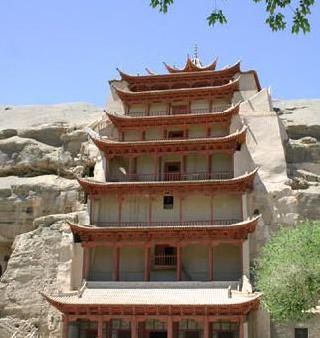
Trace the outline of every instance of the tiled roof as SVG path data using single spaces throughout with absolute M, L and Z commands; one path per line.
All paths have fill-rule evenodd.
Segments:
M 244 304 L 258 298 L 261 294 L 248 294 L 237 291 L 231 291 L 231 298 L 228 297 L 228 289 L 198 288 L 161 288 L 149 287 L 143 288 L 127 287 L 115 288 L 85 288 L 81 294 L 75 293 L 66 294 L 58 296 L 50 296 L 49 298 L 54 301 L 65 304 L 86 305 L 84 304 L 96 305 L 148 305 L 152 306 L 165 305 L 199 306 Z

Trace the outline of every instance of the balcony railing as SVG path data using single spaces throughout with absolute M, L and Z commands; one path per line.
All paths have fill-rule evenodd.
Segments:
M 233 175 L 232 171 L 215 171 L 211 172 L 196 172 L 184 173 L 184 174 L 176 172 L 165 172 L 160 175 L 152 174 L 124 174 L 110 175 L 107 179 L 108 182 L 142 182 L 165 181 L 194 181 L 201 180 L 224 179 L 232 179 Z
M 153 265 L 156 266 L 176 266 L 177 264 L 177 256 L 175 255 L 171 255 L 159 254 L 153 256 Z
M 177 226 L 181 227 L 184 226 L 188 227 L 197 226 L 214 225 L 218 226 L 225 225 L 230 225 L 242 222 L 240 218 L 229 219 L 225 218 L 225 219 L 201 220 L 176 221 L 170 221 L 172 222 L 164 221 L 138 222 L 132 222 L 134 221 L 126 222 L 105 222 L 101 221 L 99 222 L 95 222 L 96 225 L 102 227 L 159 227 L 164 227 Z
M 142 112 L 144 111 L 138 112 L 127 112 L 126 115 L 133 117 L 155 116 L 172 115 L 198 114 L 217 113 L 221 113 L 228 109 L 233 105 L 230 104 L 221 104 L 223 105 L 218 105 L 212 106 L 212 108 L 211 109 L 207 108 L 200 108 L 188 110 L 178 110 L 173 112 L 173 111 L 167 112 L 169 111 L 158 111 Z

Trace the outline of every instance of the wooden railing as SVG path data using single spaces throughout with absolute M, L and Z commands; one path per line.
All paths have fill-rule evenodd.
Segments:
M 112 182 L 133 182 L 137 181 L 137 182 L 160 181 L 190 181 L 220 179 L 218 180 L 225 179 L 230 179 L 234 176 L 231 170 L 226 171 L 201 172 L 189 172 L 184 174 L 177 172 L 165 172 L 159 175 L 155 174 L 122 174 L 120 173 L 116 175 L 110 175 L 107 179 L 107 181 Z
M 137 112 L 127 112 L 126 115 L 132 117 L 156 116 L 171 115 L 176 115 L 195 114 L 199 114 L 216 113 L 223 112 L 228 109 L 233 105 L 229 104 L 222 104 L 220 105 L 215 105 L 210 108 L 212 109 L 206 108 L 199 108 L 188 110 L 177 110 L 173 112 L 173 111 L 167 112 L 169 111 L 157 111 L 143 112 L 145 111 Z
M 164 221 L 139 222 L 103 222 L 105 221 L 95 222 L 96 226 L 107 227 L 117 226 L 126 227 L 158 227 L 181 226 L 185 226 L 189 227 L 195 226 L 214 225 L 218 226 L 225 225 L 230 225 L 242 222 L 241 218 L 236 218 L 232 219 L 225 219 L 203 220 L 199 220 L 177 221 L 170 221 L 172 222 Z
M 153 256 L 153 265 L 158 266 L 176 266 L 177 264 L 177 256 L 175 255 L 171 255 L 159 254 Z

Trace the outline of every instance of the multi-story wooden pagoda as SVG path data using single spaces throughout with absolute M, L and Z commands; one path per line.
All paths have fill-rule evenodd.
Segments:
M 117 112 L 108 111 L 107 116 L 114 129 L 112 136 L 89 135 L 100 150 L 103 158 L 104 181 L 87 178 L 78 179 L 88 198 L 90 225 L 70 224 L 76 245 L 83 247 L 76 252 L 81 258 L 83 284 L 79 290 L 65 294 L 44 296 L 64 315 L 64 337 L 75 338 L 243 338 L 254 337 L 254 313 L 259 305 L 259 294 L 252 292 L 249 280 L 249 240 L 256 227 L 259 216 L 247 215 L 247 193 L 252 189 L 257 169 L 247 167 L 239 154 L 246 141 L 247 128 L 243 125 L 238 107 L 242 101 L 261 90 L 257 75 L 254 71 L 242 72 L 239 63 L 216 71 L 216 61 L 205 68 L 196 57 L 188 60 L 184 68 L 180 69 L 165 64 L 169 74 L 136 76 L 126 74 L 120 71 L 121 80 L 111 81 L 112 101 L 109 107 L 114 107 Z

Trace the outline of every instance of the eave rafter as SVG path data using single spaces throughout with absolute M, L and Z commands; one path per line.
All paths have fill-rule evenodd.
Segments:
M 239 105 L 236 105 L 223 112 L 219 113 L 190 114 L 172 115 L 149 116 L 137 117 L 132 117 L 125 115 L 121 115 L 110 113 L 106 113 L 111 122 L 121 131 L 132 129 L 136 129 L 158 127 L 162 127 L 185 126 L 199 124 L 197 125 L 220 124 L 224 124 L 229 125 L 233 116 L 239 113 Z
M 92 315 L 117 316 L 129 316 L 133 315 L 140 316 L 160 316 L 158 315 L 168 316 L 238 316 L 246 315 L 252 311 L 258 309 L 260 302 L 260 294 L 256 294 L 241 302 L 243 303 L 222 305 L 221 304 L 207 305 L 135 305 L 119 304 L 115 305 L 109 304 L 94 304 L 90 303 L 86 304 L 74 304 L 64 302 L 64 297 L 54 296 L 50 296 L 44 293 L 41 293 L 44 298 L 53 306 L 61 312 L 68 315 L 84 315 L 88 316 Z
M 137 226 L 125 227 L 121 226 L 101 227 L 86 226 L 69 223 L 70 228 L 72 232 L 81 242 L 90 243 L 96 247 L 101 243 L 113 245 L 116 241 L 120 245 L 122 241 L 132 243 L 137 242 L 177 241 L 187 243 L 191 241 L 207 242 L 214 240 L 243 240 L 247 239 L 249 233 L 254 232 L 260 216 L 255 217 L 255 218 L 231 225 L 225 225 L 219 226 L 215 225 L 199 226 L 158 226 Z
M 245 143 L 246 137 L 246 132 L 247 128 L 243 127 L 241 131 L 236 132 L 227 136 L 221 137 L 200 138 L 190 139 L 177 139 L 179 140 L 172 139 L 145 141 L 132 141 L 128 142 L 122 141 L 116 141 L 108 139 L 90 137 L 99 149 L 109 158 L 116 156 L 129 156 L 152 155 L 161 155 L 171 153 L 176 153 L 185 154 L 193 152 L 201 153 L 205 153 L 205 154 L 217 152 L 233 153 L 239 148 L 241 144 Z
M 251 189 L 252 189 L 255 176 L 257 172 L 258 168 L 249 173 L 236 178 L 220 180 L 210 180 L 188 181 L 174 181 L 140 182 L 99 182 L 82 178 L 78 178 L 79 183 L 88 195 L 89 194 L 92 198 L 98 198 L 109 193 L 126 194 L 145 193 L 154 194 L 177 193 L 186 194 L 192 192 L 210 193 L 219 192 L 232 192 L 243 193 Z
M 133 104 L 137 104 L 145 102 L 169 102 L 175 100 L 179 100 L 206 99 L 204 98 L 212 99 L 216 99 L 220 98 L 231 99 L 234 92 L 239 91 L 239 78 L 228 83 L 220 86 L 214 86 L 194 88 L 186 88 L 163 90 L 155 90 L 135 92 L 128 90 L 121 89 L 115 86 L 114 87 L 117 94 L 122 101 L 128 105 Z

